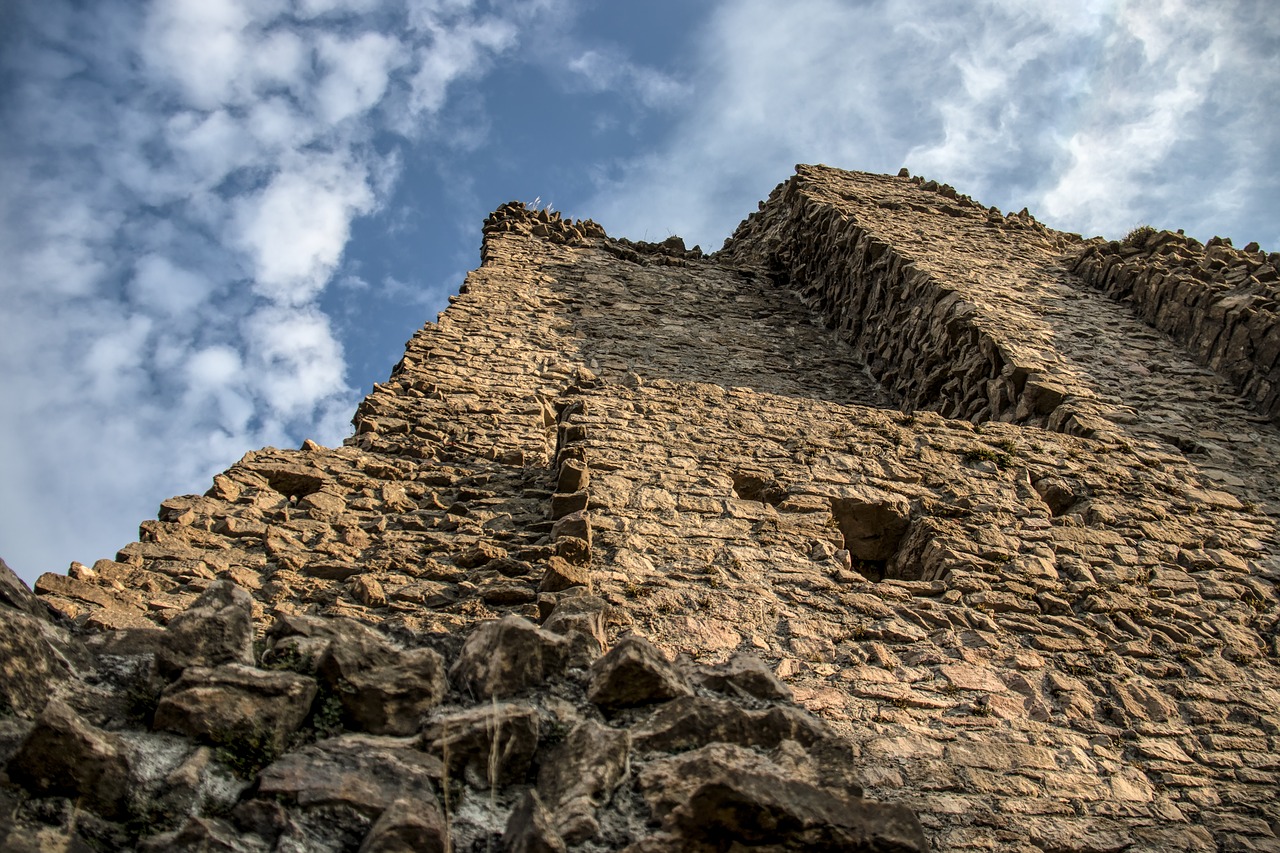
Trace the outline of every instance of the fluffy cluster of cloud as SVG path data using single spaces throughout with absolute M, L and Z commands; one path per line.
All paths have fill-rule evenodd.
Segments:
M 74 542 L 80 560 L 111 554 L 165 494 L 196 487 L 246 449 L 310 436 L 334 444 L 346 433 L 355 393 L 345 380 L 344 350 L 318 300 L 342 261 L 354 220 L 382 206 L 400 171 L 399 142 L 418 141 L 457 80 L 475 75 L 514 44 L 521 22 L 555 11 L 549 2 L 510 4 L 497 10 L 466 0 L 375 2 L 368 0 L 158 0 L 143 4 L 95 4 L 42 0 L 8 8 L 0 154 L 7 189 L 0 196 L 0 287 L 5 299 L 0 328 L 8 416 L 0 421 L 0 548 L 25 577 L 67 566 L 48 562 Z
M 904 0 L 795 0 L 783 11 L 767 0 L 719 3 L 700 33 L 692 81 L 696 104 L 682 116 L 667 143 L 640 158 L 623 158 L 600 168 L 600 188 L 588 211 L 614 230 L 635 235 L 674 233 L 716 249 L 741 216 L 798 162 L 823 162 L 848 168 L 892 172 L 904 165 L 1003 208 L 1029 207 L 1041 218 L 1069 230 L 1120 235 L 1141 222 L 1280 245 L 1280 63 L 1280 18 L 1267 0 L 1226 0 L 1209 11 L 1187 0 L 1082 0 L 1075 2 Z

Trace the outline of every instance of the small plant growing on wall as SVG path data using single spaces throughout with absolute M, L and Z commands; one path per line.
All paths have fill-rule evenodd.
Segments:
M 1149 225 L 1143 224 L 1137 226 L 1130 231 L 1123 240 L 1123 245 L 1139 249 L 1144 248 L 1148 241 L 1157 234 L 1156 229 Z

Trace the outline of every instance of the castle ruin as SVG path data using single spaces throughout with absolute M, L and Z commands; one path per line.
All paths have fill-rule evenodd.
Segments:
M 1 584 L 0 848 L 16 850 L 872 850 L 1153 851 L 1280 850 L 1280 255 L 1143 229 L 1116 243 L 1053 231 L 1024 212 L 1004 215 L 934 182 L 801 165 L 717 252 L 609 238 L 598 225 L 508 203 L 485 220 L 481 265 L 357 410 L 345 446 L 255 450 L 215 479 L 208 493 L 171 498 L 114 559 L 39 578 L 32 593 L 9 572 Z

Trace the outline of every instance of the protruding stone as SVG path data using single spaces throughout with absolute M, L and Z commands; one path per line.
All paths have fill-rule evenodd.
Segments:
M 772 748 L 789 739 L 808 747 L 833 736 L 828 727 L 817 718 L 795 706 L 783 705 L 757 710 L 744 709 L 729 701 L 702 697 L 686 696 L 674 700 L 660 707 L 631 731 L 636 748 L 674 752 L 696 748 L 715 742 L 726 742 L 748 747 Z
M 589 468 L 585 460 L 568 458 L 561 464 L 556 491 L 560 493 L 573 493 L 587 488 L 590 481 L 590 473 Z
M 349 734 L 328 739 L 292 752 L 276 761 L 261 772 L 257 789 L 258 797 L 307 808 L 342 805 L 370 818 L 377 818 L 397 800 L 426 803 L 436 803 L 435 782 L 444 774 L 440 760 L 407 746 L 404 740 Z
M 539 592 L 559 592 L 577 586 L 585 587 L 589 593 L 592 588 L 591 570 L 586 566 L 573 564 L 559 557 L 552 557 L 548 562 L 539 588 Z
M 426 797 L 411 799 L 403 798 L 395 800 L 383 812 L 371 828 L 360 847 L 358 853 L 451 853 L 448 825 L 435 796 L 424 790 Z
M 515 695 L 542 684 L 547 677 L 561 672 L 570 653 L 570 643 L 567 638 L 541 629 L 522 617 L 510 614 L 499 620 L 481 624 L 468 638 L 449 674 L 459 686 L 477 699 L 501 698 Z
M 387 598 L 381 583 L 375 578 L 366 574 L 360 574 L 351 579 L 350 589 L 353 596 L 362 603 L 371 607 L 384 607 L 387 603 Z
M 351 728 L 376 734 L 409 735 L 418 731 L 424 714 L 443 700 L 448 688 L 443 657 L 432 649 L 419 648 L 400 652 L 393 663 L 350 673 L 337 692 L 344 711 L 344 720 Z
M 245 759 L 269 758 L 283 747 L 288 736 L 299 728 L 310 712 L 317 686 L 313 679 L 290 672 L 269 672 L 237 664 L 229 664 L 215 668 L 187 667 L 179 679 L 164 691 L 156 708 L 153 725 L 156 730 L 176 732 L 214 744 L 255 753 Z
M 503 850 L 509 853 L 564 853 L 567 849 L 565 842 L 555 830 L 550 816 L 534 789 L 527 790 L 512 811 L 503 834 Z
M 793 692 L 755 655 L 738 652 L 727 663 L 706 667 L 697 667 L 692 674 L 693 680 L 703 686 L 732 697 L 751 697 L 757 699 L 791 701 Z
M 458 778 L 460 773 L 473 788 L 485 790 L 525 780 L 538 743 L 539 722 L 537 709 L 526 702 L 500 702 L 494 701 L 477 707 L 438 716 L 425 727 L 421 740 L 422 748 L 442 761 L 450 778 Z
M 578 844 L 596 837 L 600 827 L 595 815 L 596 810 L 612 793 L 627 772 L 631 738 L 627 731 L 608 727 L 592 720 L 585 720 L 574 727 L 542 762 L 538 777 L 538 790 L 554 814 L 554 826 L 568 844 Z
M 591 676 L 587 694 L 590 701 L 608 711 L 634 706 L 658 703 L 681 696 L 692 695 L 692 690 L 683 675 L 648 640 L 633 634 L 624 637 L 603 657 L 591 666 Z
M 924 852 L 930 849 L 919 822 L 909 810 L 900 806 L 875 804 L 801 780 L 749 749 L 718 744 L 648 765 L 638 781 L 656 819 L 661 820 L 668 849 L 699 849 L 706 845 L 826 851 L 864 850 L 903 853 Z
M 213 582 L 189 609 L 174 617 L 168 624 L 165 641 L 159 648 L 156 660 L 157 668 L 164 677 L 175 678 L 187 667 L 214 667 L 225 664 L 239 664 L 250 666 L 254 664 L 253 640 L 254 636 L 253 601 L 247 592 L 229 581 L 219 580 Z
M 588 594 L 575 594 L 575 590 L 571 589 L 559 596 L 542 626 L 544 630 L 565 636 L 572 636 L 575 632 L 591 639 L 594 644 L 594 655 L 602 654 L 607 642 L 605 624 L 610 605 L 603 599 L 597 596 Z
M 128 814 L 131 771 L 128 750 L 118 736 L 95 728 L 62 701 L 55 699 L 48 702 L 31 730 L 5 769 L 9 778 L 38 796 L 65 796 L 78 800 L 91 810 L 108 818 L 121 819 Z

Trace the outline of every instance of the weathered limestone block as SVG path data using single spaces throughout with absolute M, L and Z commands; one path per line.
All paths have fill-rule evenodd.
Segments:
M 590 483 L 590 469 L 585 460 L 569 458 L 561 464 L 558 476 L 556 492 L 561 493 L 574 493 L 586 489 Z
M 339 804 L 370 818 L 376 818 L 399 800 L 420 803 L 427 809 L 436 802 L 436 784 L 443 772 L 440 761 L 408 746 L 403 739 L 347 734 L 325 740 L 290 753 L 265 768 L 258 777 L 257 797 L 267 800 L 277 800 L 304 808 L 322 808 Z
M 420 743 L 422 749 L 442 762 L 451 779 L 464 778 L 474 789 L 487 790 L 523 780 L 527 775 L 537 747 L 540 727 L 538 710 L 527 702 L 493 702 L 470 709 L 440 714 L 433 718 L 423 731 Z
M 590 701 L 608 711 L 634 706 L 658 703 L 681 696 L 692 695 L 692 690 L 684 676 L 648 640 L 633 634 L 624 637 L 603 657 L 592 665 L 587 696 Z
M 598 806 L 614 792 L 627 771 L 631 740 L 629 732 L 604 726 L 592 720 L 585 720 L 575 726 L 542 762 L 538 777 L 537 790 L 554 814 L 553 823 L 559 835 L 571 845 L 596 837 L 600 829 L 595 813 Z
M 38 714 L 60 685 L 68 680 L 72 674 L 65 659 L 45 636 L 45 621 L 8 607 L 0 606 L 0 712 L 30 718 Z
M 123 819 L 128 816 L 130 805 L 131 756 L 123 741 L 116 735 L 96 729 L 61 700 L 53 699 L 46 704 L 36 723 L 6 767 L 6 773 L 12 781 L 39 796 L 65 796 L 80 800 L 88 808 L 108 818 Z
M 819 719 L 794 706 L 783 705 L 757 710 L 744 709 L 729 701 L 700 697 L 681 697 L 659 707 L 651 716 L 637 724 L 630 732 L 636 749 L 657 750 L 672 752 L 694 749 L 716 742 L 732 743 L 747 747 L 774 748 L 784 741 L 794 741 L 804 746 L 811 746 L 831 737 L 831 732 Z
M 424 790 L 425 798 L 411 800 L 404 798 L 395 800 L 381 814 L 370 829 L 357 853 L 450 853 L 449 831 L 446 819 L 435 796 L 428 790 Z
M 254 637 L 253 600 L 247 592 L 230 582 L 219 580 L 211 584 L 189 609 L 174 617 L 167 626 L 165 641 L 157 650 L 156 665 L 162 676 L 176 678 L 187 666 L 210 667 L 233 664 L 254 665 L 253 641 Z
M 552 557 L 548 560 L 538 591 L 545 592 L 560 592 L 575 587 L 584 587 L 589 593 L 592 589 L 592 577 L 589 567 L 573 564 L 558 557 Z
M 739 653 L 732 656 L 726 663 L 707 667 L 698 667 L 692 671 L 692 680 L 697 684 L 734 698 L 752 697 L 757 699 L 791 701 L 793 697 L 791 689 L 777 678 L 771 670 L 755 654 Z
M 655 818 L 661 821 L 664 832 L 641 850 L 696 849 L 703 845 L 734 843 L 750 846 L 813 850 L 926 851 L 930 849 L 918 820 L 908 809 L 899 806 L 875 804 L 791 778 L 785 771 L 753 751 L 736 746 L 716 744 L 648 765 L 638 781 Z
M 503 698 L 513 696 L 539 686 L 550 677 L 558 676 L 569 665 L 586 666 L 590 661 L 590 648 L 565 636 L 541 629 L 524 618 L 511 614 L 498 621 L 484 623 L 471 634 L 450 671 L 450 676 L 459 686 L 477 699 Z
M 444 661 L 440 654 L 427 647 L 402 651 L 394 662 L 350 673 L 337 689 L 347 725 L 354 729 L 383 735 L 408 735 L 416 733 L 425 714 L 442 701 L 448 689 Z
M 314 679 L 289 672 L 269 672 L 238 664 L 226 664 L 212 668 L 189 666 L 162 694 L 155 710 L 153 726 L 156 730 L 175 732 L 213 744 L 259 750 L 266 754 L 282 749 L 288 736 L 299 728 L 310 712 L 318 688 Z

